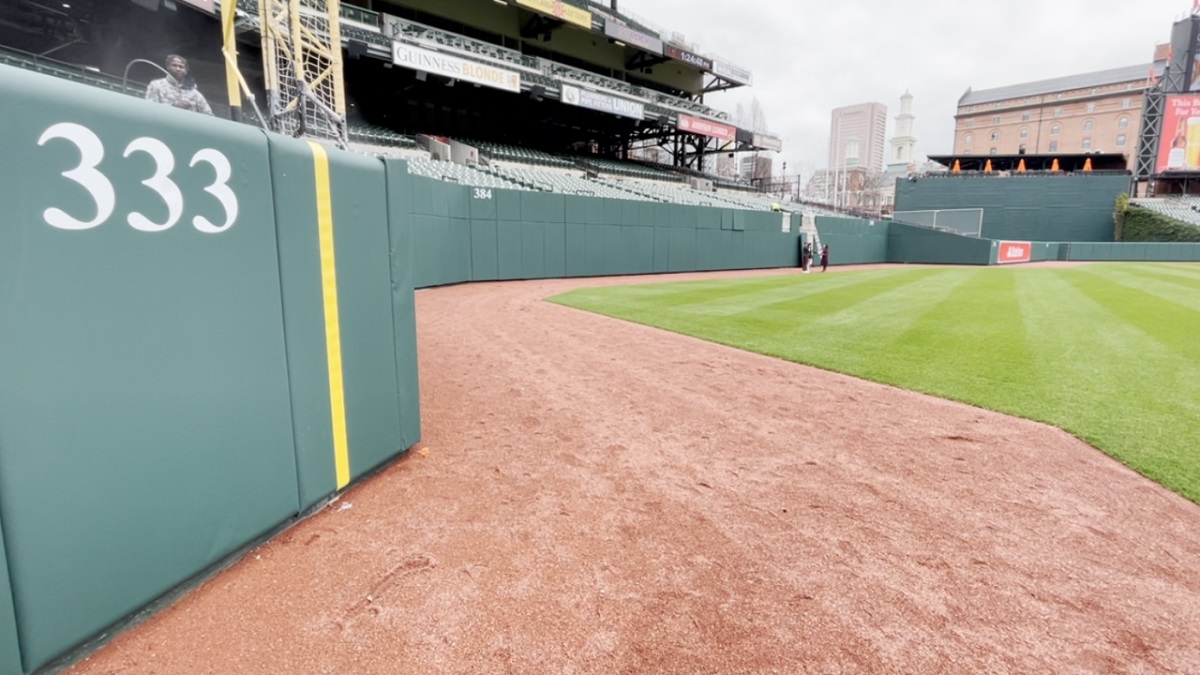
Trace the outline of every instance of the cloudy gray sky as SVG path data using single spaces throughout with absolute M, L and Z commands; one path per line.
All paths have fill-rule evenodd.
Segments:
M 712 95 L 705 102 L 732 113 L 737 103 L 758 97 L 772 130 L 784 139 L 784 149 L 775 165 L 786 159 L 790 175 L 799 167 L 806 175 L 826 164 L 831 110 L 840 106 L 876 100 L 888 106 L 889 139 L 901 96 L 906 89 L 913 93 L 919 156 L 951 152 L 953 139 L 953 116 L 957 100 L 970 87 L 978 90 L 1048 78 L 1151 62 L 1155 44 L 1168 41 L 1172 24 L 1192 11 L 1192 0 L 908 0 L 619 0 L 618 7 L 669 31 L 681 32 L 704 52 L 717 55 L 751 69 L 756 81 L 748 90 Z

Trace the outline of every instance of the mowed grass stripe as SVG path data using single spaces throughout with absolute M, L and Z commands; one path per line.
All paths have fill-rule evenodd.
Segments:
M 1150 272 L 1156 274 L 1195 280 L 1200 278 L 1200 263 L 1104 263 L 1096 266 Z
M 817 365 L 828 369 L 851 374 L 863 373 L 876 364 L 878 351 L 889 347 L 896 336 L 906 332 L 935 306 L 941 303 L 966 280 L 966 276 L 929 270 L 914 283 L 890 289 L 872 297 L 860 298 L 824 315 L 810 309 L 804 312 L 806 333 L 796 344 L 794 358 L 784 356 L 790 360 Z M 874 318 L 870 324 L 864 324 L 860 319 L 866 313 Z M 821 354 L 820 363 L 812 360 Z
M 851 275 L 827 275 L 819 284 L 811 274 L 756 278 L 737 280 L 714 280 L 636 285 L 625 287 L 629 289 L 629 298 L 635 300 L 632 309 L 656 298 L 669 296 L 672 307 L 677 311 L 706 316 L 716 316 L 738 314 L 750 307 L 762 306 L 774 302 L 784 303 L 804 298 L 842 286 L 855 286 L 866 282 Z M 577 297 L 587 297 L 594 290 L 598 296 L 606 296 L 605 290 L 601 287 L 595 289 L 580 289 Z M 901 277 L 909 270 L 897 270 L 886 275 Z M 786 283 L 790 279 L 796 283 Z
M 657 285 L 656 293 L 646 294 L 646 287 L 630 288 L 631 294 L 615 294 L 607 287 L 582 289 L 550 299 L 555 302 L 723 344 L 803 363 L 812 350 L 807 346 L 814 341 L 828 340 L 831 346 L 844 342 L 848 336 L 829 333 L 814 321 L 822 315 L 816 308 L 846 308 L 867 300 L 875 301 L 890 293 L 896 293 L 898 305 L 904 294 L 901 290 L 939 273 L 936 269 L 888 270 L 877 275 L 793 275 L 769 278 L 772 288 L 763 288 L 757 297 L 741 295 L 738 304 L 732 305 L 736 312 L 721 309 L 730 298 L 730 294 L 718 293 L 716 312 L 696 301 L 696 281 Z M 907 302 L 918 303 L 918 294 L 907 296 Z
M 809 363 L 814 353 L 824 354 L 823 368 L 848 372 L 861 361 L 859 354 L 873 347 L 872 340 L 882 346 L 888 337 L 879 324 L 886 323 L 895 331 L 905 330 L 927 307 L 937 303 L 954 286 L 930 282 L 930 278 L 938 274 L 938 270 L 920 270 L 900 275 L 888 275 L 855 284 L 847 284 L 835 278 L 800 281 L 806 288 L 819 290 L 790 303 L 773 303 L 756 311 L 750 309 L 730 318 L 731 333 L 718 336 L 711 325 L 695 324 L 688 326 L 689 334 L 801 363 Z M 859 332 L 843 320 L 841 327 L 831 326 L 832 317 L 843 317 L 865 302 L 876 306 L 866 311 L 874 312 L 881 322 L 870 332 Z
M 1082 292 L 1120 317 L 1127 323 L 1140 329 L 1167 347 L 1174 350 L 1185 359 L 1196 356 L 1200 351 L 1197 345 L 1197 339 L 1200 335 L 1200 312 L 1182 303 L 1166 299 L 1163 295 L 1147 290 L 1144 284 L 1139 287 L 1123 284 L 1113 279 L 1113 275 L 1102 275 L 1088 270 L 1080 270 L 1065 276 Z
M 844 279 L 833 277 L 815 278 L 796 276 L 792 284 L 781 287 L 789 292 L 787 298 L 780 298 L 781 293 L 763 293 L 758 302 L 743 304 L 736 313 L 728 314 L 729 320 L 745 327 L 750 323 L 758 324 L 761 329 L 772 330 L 770 323 L 783 328 L 803 330 L 813 317 L 825 314 L 833 309 L 852 306 L 884 293 L 907 288 L 929 275 L 923 272 L 889 275 L 876 278 L 856 278 L 852 275 L 844 275 Z
M 1025 337 L 1024 320 L 1015 292 L 1015 277 L 1010 270 L 981 268 L 969 270 L 956 270 L 951 274 L 962 279 L 961 284 L 941 302 L 924 313 L 909 330 L 897 335 L 874 359 L 875 364 L 864 372 L 866 377 L 943 397 L 980 405 L 976 392 L 984 388 L 990 389 L 990 400 L 983 405 L 998 410 L 1009 409 L 1037 395 L 1040 387 L 1030 379 L 1031 359 Z
M 744 306 L 747 298 L 752 298 L 755 303 L 762 294 L 772 292 L 776 287 L 775 277 L 738 280 L 679 282 L 675 284 L 642 284 L 621 287 L 628 290 L 619 298 L 608 298 L 612 301 L 623 304 L 633 311 L 642 306 L 655 303 L 657 299 L 669 296 L 673 305 L 680 310 L 693 306 L 697 313 L 708 315 L 721 315 L 721 307 L 730 307 L 737 311 Z M 577 290 L 581 298 L 607 296 L 604 287 Z
M 1072 268 L 927 268 L 757 279 L 761 296 L 742 294 L 740 312 L 724 306 L 720 316 L 706 316 L 700 297 L 692 294 L 684 307 L 673 302 L 676 294 L 696 292 L 676 284 L 658 285 L 652 298 L 618 287 L 572 292 L 554 301 L 738 347 L 929 393 L 1053 424 L 1074 434 L 1192 500 L 1200 502 L 1200 454 L 1191 449 L 1200 432 L 1200 317 L 1193 288 L 1160 277 L 1179 274 L 1179 264 L 1126 265 L 1118 263 Z
M 1130 323 L 1108 303 L 1097 302 L 1082 284 L 1091 279 L 1075 270 L 1059 270 L 1053 280 L 1041 282 L 1027 292 L 1026 302 L 1042 316 L 1056 315 L 1057 319 L 1038 322 L 1040 335 L 1031 336 L 1031 344 L 1041 345 L 1038 360 L 1042 379 L 1057 383 L 1034 411 L 1017 411 L 1024 416 L 1049 422 L 1098 447 L 1147 476 L 1200 503 L 1200 457 L 1191 449 L 1200 433 L 1200 365 L 1195 358 L 1185 358 L 1137 326 Z M 1123 301 L 1133 302 L 1132 294 Z
M 1196 291 L 1200 291 L 1200 276 L 1172 274 L 1153 269 L 1136 268 L 1132 267 L 1109 266 L 1099 273 L 1110 275 L 1113 279 L 1121 279 L 1123 284 L 1133 286 L 1149 286 L 1153 281 L 1162 284 L 1168 284 L 1190 290 L 1192 293 L 1185 295 L 1184 300 L 1189 296 L 1200 296 Z

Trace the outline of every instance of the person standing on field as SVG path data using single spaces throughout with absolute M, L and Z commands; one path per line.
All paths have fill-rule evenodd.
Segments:
M 820 260 L 822 268 L 823 274 L 827 269 L 829 258 L 829 245 L 824 245 L 821 252 L 821 256 Z

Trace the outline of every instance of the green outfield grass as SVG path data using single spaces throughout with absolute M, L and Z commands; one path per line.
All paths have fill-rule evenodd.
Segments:
M 1200 264 L 1105 263 L 1069 268 L 997 268 L 927 267 L 578 289 L 551 301 L 732 346 L 964 402 L 1052 424 L 1071 433 L 1193 501 L 1200 503 Z

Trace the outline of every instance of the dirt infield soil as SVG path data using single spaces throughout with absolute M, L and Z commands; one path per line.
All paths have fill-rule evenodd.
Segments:
M 1054 428 L 542 302 L 544 297 L 579 286 L 630 281 L 587 279 L 461 285 L 417 293 L 424 449 L 410 454 L 70 669 L 71 673 L 944 673 L 1200 672 L 1200 509 Z M 678 275 L 641 281 L 722 276 Z

